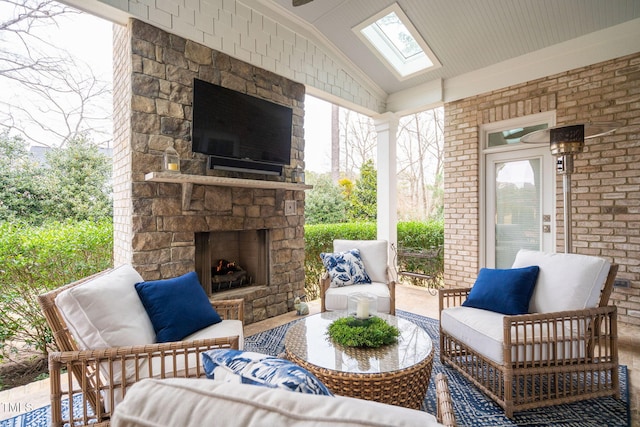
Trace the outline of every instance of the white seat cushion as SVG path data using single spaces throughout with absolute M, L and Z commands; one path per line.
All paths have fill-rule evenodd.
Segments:
M 149 317 L 135 289 L 135 284 L 144 280 L 131 265 L 123 265 L 105 274 L 80 285 L 75 286 L 60 293 L 55 299 L 55 303 L 76 342 L 81 349 L 96 349 L 120 346 L 150 344 L 155 342 L 155 333 Z
M 346 311 L 348 308 L 348 296 L 357 293 L 367 293 L 377 296 L 377 311 L 383 313 L 389 313 L 391 302 L 390 291 L 387 284 L 378 282 L 373 282 L 369 284 L 352 285 L 343 287 L 331 287 L 326 291 L 325 298 L 325 308 L 329 311 Z
M 496 362 L 501 364 L 503 360 L 503 314 L 486 310 L 479 309 L 468 307 L 459 306 L 447 308 L 441 312 L 441 328 L 456 339 L 488 358 Z
M 184 341 L 187 341 L 210 338 L 219 338 L 224 337 L 239 336 L 239 350 L 243 349 L 244 342 L 243 327 L 242 321 L 230 319 L 231 320 L 223 320 L 222 322 L 209 326 L 194 333 L 184 338 Z
M 213 338 L 218 338 L 235 336 L 239 336 L 239 349 L 242 350 L 244 342 L 243 329 L 243 323 L 239 320 L 223 320 L 223 321 L 200 330 L 184 338 L 184 341 L 188 341 Z M 174 367 L 172 357 L 166 357 L 163 364 L 160 358 L 154 359 L 152 369 L 152 377 L 159 376 L 164 368 L 165 373 L 169 373 L 169 377 L 173 376 Z M 184 357 L 178 357 L 176 360 L 175 370 L 176 376 L 180 376 L 185 373 L 185 361 Z M 148 359 L 140 365 L 140 374 L 142 378 L 149 377 Z M 198 365 L 202 365 L 201 360 L 196 360 L 195 355 L 189 353 L 189 367 L 192 369 Z
M 504 339 L 503 326 L 504 314 L 468 307 L 459 306 L 447 308 L 441 312 L 441 328 L 445 332 L 470 348 L 499 364 L 504 363 L 503 343 Z M 563 344 L 562 339 L 557 343 L 555 351 L 549 353 L 549 345 L 542 338 L 539 344 L 513 347 L 511 361 L 540 361 L 552 356 L 555 360 L 572 359 L 584 356 L 585 341 L 574 338 L 576 337 L 585 336 L 586 324 L 574 322 L 557 323 L 557 337 L 574 337 L 573 340 L 568 340 Z M 536 336 L 547 337 L 552 330 L 538 327 L 535 331 Z M 531 328 L 527 328 L 526 335 L 522 328 L 518 335 L 530 337 L 534 336 Z M 516 338 L 515 327 L 510 334 L 514 343 Z
M 206 379 L 168 379 L 164 380 L 144 380 L 135 384 L 127 394 L 124 401 L 117 408 L 111 421 L 113 427 L 154 426 L 201 426 L 219 424 L 229 427 L 267 427 L 278 426 L 299 427 L 312 426 L 317 427 L 352 426 L 356 427 L 375 426 L 439 426 L 434 416 L 421 411 L 348 397 L 313 395 L 246 384 L 229 383 Z
M 610 263 L 602 258 L 577 254 L 549 253 L 521 249 L 518 253 L 512 267 L 517 268 L 535 265 L 540 267 L 538 277 L 529 306 L 529 313 L 546 313 L 596 307 L 599 301 L 600 294 L 610 269 Z
M 366 271 L 372 282 L 379 282 L 386 283 L 388 279 L 387 271 L 388 261 L 388 244 L 386 240 L 344 240 L 338 239 L 333 242 L 334 252 L 342 252 L 354 249 L 358 249 Z

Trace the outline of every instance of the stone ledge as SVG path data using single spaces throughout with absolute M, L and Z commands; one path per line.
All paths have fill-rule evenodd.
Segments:
M 214 293 L 209 296 L 210 301 L 217 301 L 231 299 L 238 299 L 243 298 L 252 293 L 259 291 L 264 291 L 268 290 L 268 286 L 264 285 L 249 285 L 247 286 L 241 287 L 234 289 L 217 292 Z

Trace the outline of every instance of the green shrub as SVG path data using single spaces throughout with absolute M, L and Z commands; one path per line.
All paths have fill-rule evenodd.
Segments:
M 409 281 L 414 285 L 432 287 L 440 287 L 443 279 L 444 267 L 444 255 L 443 251 L 444 239 L 444 221 L 432 221 L 430 222 L 408 222 L 398 223 L 398 239 L 397 260 L 398 270 L 407 272 L 418 273 L 428 277 L 424 278 L 408 277 Z
M 323 224 L 305 225 L 305 271 L 306 281 L 305 290 L 308 300 L 314 300 L 320 296 L 319 280 L 324 270 L 320 257 L 321 252 L 332 252 L 332 243 L 334 239 L 367 240 L 377 239 L 377 224 L 373 222 L 359 222 L 357 223 Z M 442 248 L 444 241 L 444 225 L 442 221 L 414 222 L 400 222 L 397 227 L 398 233 L 398 244 L 400 251 L 411 250 L 440 249 L 435 260 L 424 261 L 407 259 L 401 257 L 397 259 L 400 271 L 419 271 L 430 275 L 433 279 L 425 280 L 411 280 L 416 284 L 425 286 L 436 281 L 441 280 L 444 268 Z
M 444 225 L 443 221 L 436 221 L 422 222 L 413 221 L 409 222 L 399 222 L 397 226 L 398 238 L 398 243 L 400 247 L 413 248 L 434 248 L 443 246 L 444 242 Z
M 113 228 L 110 219 L 96 223 L 87 221 L 62 223 L 54 222 L 39 226 L 5 223 L 0 224 L 0 318 L 0 357 L 6 358 L 17 351 L 16 343 L 23 343 L 32 348 L 46 354 L 52 341 L 51 333 L 37 303 L 38 295 L 112 266 L 113 242 Z

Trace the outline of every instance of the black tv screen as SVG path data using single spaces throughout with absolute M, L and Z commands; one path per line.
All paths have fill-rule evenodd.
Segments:
M 290 165 L 292 125 L 292 109 L 288 107 L 248 95 L 194 78 L 193 99 L 192 143 L 192 151 L 219 157 L 248 160 L 284 165 Z

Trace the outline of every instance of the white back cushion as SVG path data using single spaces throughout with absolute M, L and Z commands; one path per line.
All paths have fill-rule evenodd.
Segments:
M 388 283 L 387 270 L 388 244 L 386 240 L 344 240 L 338 239 L 333 242 L 334 252 L 341 252 L 353 249 L 359 249 L 361 258 L 364 264 L 365 270 L 373 282 Z
M 202 426 L 219 424 L 228 427 L 269 427 L 276 426 L 299 427 L 347 427 L 420 426 L 424 427 L 439 426 L 434 416 L 425 412 L 371 401 L 339 396 L 325 396 L 308 394 L 247 384 L 230 383 L 206 379 L 171 379 L 157 380 L 145 379 L 132 386 L 122 403 L 117 407 L 111 421 L 113 427 L 166 426 Z
M 521 249 L 518 253 L 512 267 L 517 268 L 535 265 L 540 267 L 539 274 L 529 306 L 529 313 L 545 313 L 596 307 L 611 264 L 602 258 L 577 254 L 551 253 Z
M 94 349 L 123 346 L 150 344 L 155 342 L 155 334 L 153 326 L 135 289 L 134 284 L 144 280 L 131 265 L 123 265 L 105 274 L 87 282 L 64 291 L 56 297 L 55 302 L 71 333 L 81 349 Z

